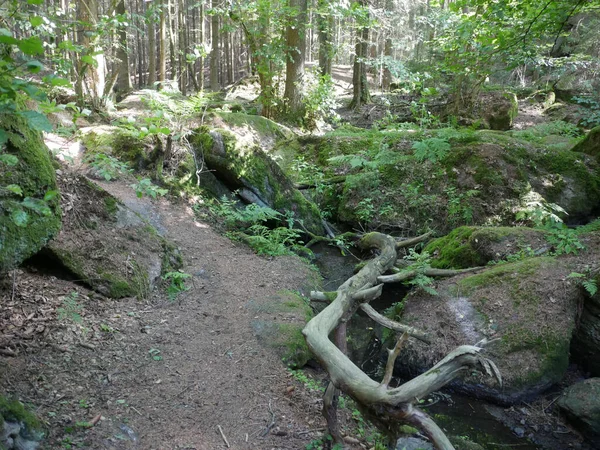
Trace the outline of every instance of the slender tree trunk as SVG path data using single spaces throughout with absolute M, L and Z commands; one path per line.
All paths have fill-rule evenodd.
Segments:
M 333 17 L 330 13 L 329 6 L 329 0 L 319 0 L 318 5 L 318 15 L 317 20 L 319 48 L 319 67 L 322 75 L 331 75 L 332 69 L 332 61 L 334 50 L 332 39 L 332 33 L 334 25 L 334 21 Z
M 302 115 L 302 78 L 304 71 L 306 47 L 306 30 L 307 12 L 308 4 L 307 0 L 290 0 L 289 5 L 294 11 L 295 17 L 288 26 L 286 32 L 286 40 L 288 52 L 286 64 L 286 76 L 284 98 L 286 100 L 288 112 L 292 115 Z
M 94 33 L 96 25 L 98 21 L 98 4 L 97 0 L 79 0 L 77 10 L 77 18 L 79 22 L 85 24 L 77 30 L 77 42 L 84 47 L 85 56 L 90 56 L 94 61 L 93 65 L 80 58 L 77 65 L 77 82 L 80 83 L 79 89 L 79 94 L 83 95 L 87 89 L 94 107 L 99 108 L 104 104 L 103 98 L 105 86 L 105 77 L 106 63 L 105 58 L 98 44 L 98 36 Z
M 118 60 L 118 76 L 116 88 L 118 94 L 125 94 L 129 92 L 133 89 L 130 76 L 130 71 L 127 39 L 127 35 L 125 27 L 120 27 L 118 34 L 118 46 L 116 55 Z M 125 0 L 118 0 L 115 12 L 119 15 L 126 15 L 125 4 Z
M 382 89 L 385 91 L 389 90 L 392 80 L 392 74 L 389 68 L 389 65 L 392 59 L 393 48 L 392 41 L 392 32 L 393 28 L 389 27 L 392 29 L 388 29 L 385 39 L 384 48 L 384 62 L 382 82 Z M 394 7 L 394 0 L 386 0 L 386 12 L 391 16 L 393 15 Z
M 217 14 L 213 14 L 211 18 L 211 36 L 212 44 L 210 64 L 210 85 L 212 90 L 216 91 L 220 90 L 219 75 L 220 60 L 219 55 L 219 18 Z M 218 4 L 218 0 L 212 0 L 212 7 L 216 8 Z
M 154 87 L 156 80 L 157 67 L 156 65 L 157 61 L 156 48 L 156 39 L 155 22 L 154 22 L 156 11 L 157 2 L 155 0 L 152 5 L 149 11 L 148 16 L 148 84 L 150 87 Z
M 353 98 L 349 108 L 356 109 L 370 102 L 370 97 L 365 60 L 368 56 L 369 29 L 367 24 L 364 24 L 357 29 L 355 52 L 353 71 Z M 367 7 L 367 0 L 359 0 L 362 7 Z
M 159 35 L 159 53 L 158 70 L 159 89 L 162 89 L 166 80 L 166 64 L 167 42 L 166 19 L 168 3 L 162 2 L 160 12 Z

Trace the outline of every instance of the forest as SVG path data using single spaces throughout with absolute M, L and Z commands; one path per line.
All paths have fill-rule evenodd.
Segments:
M 596 449 L 600 441 L 600 0 L 1 0 L 0 13 L 0 449 L 198 449 L 413 450 Z

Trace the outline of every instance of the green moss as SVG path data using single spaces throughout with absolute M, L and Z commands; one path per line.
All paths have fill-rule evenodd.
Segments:
M 111 216 L 114 216 L 118 211 L 118 203 L 116 199 L 114 197 L 110 196 L 105 196 L 104 201 L 107 213 Z
M 600 231 L 600 219 L 597 219 L 584 226 L 578 227 L 576 230 L 577 234 L 582 234 Z
M 299 368 L 304 366 L 312 356 L 302 332 L 302 327 L 291 324 L 278 324 L 278 331 L 282 338 L 285 350 L 282 356 L 282 360 L 291 368 Z
M 6 130 L 7 140 L 3 153 L 13 155 L 19 159 L 16 166 L 8 166 L 0 162 L 0 186 L 18 185 L 23 193 L 22 198 L 30 197 L 41 201 L 49 190 L 58 190 L 54 170 L 48 150 L 44 144 L 40 133 L 30 129 L 25 119 L 15 114 L 1 114 L 0 119 L 0 129 Z M 22 207 L 20 198 L 3 190 L 0 194 L 0 262 L 0 273 L 10 269 L 38 251 L 59 231 L 61 226 L 60 197 L 58 196 L 46 202 L 51 214 L 44 215 Z M 20 227 L 16 225 L 10 215 L 15 211 L 25 211 L 29 219 L 26 226 Z
M 432 267 L 441 268 L 462 268 L 478 266 L 485 263 L 477 252 L 470 245 L 469 239 L 475 230 L 474 227 L 463 226 L 455 229 L 449 235 L 436 239 L 426 246 L 424 250 L 435 256 L 431 263 Z
M 26 409 L 24 405 L 17 400 L 12 400 L 0 395 L 0 428 L 2 428 L 2 424 L 4 420 L 20 422 L 25 423 L 28 428 L 32 430 L 39 430 L 42 425 L 38 418 L 31 412 Z
M 458 283 L 461 293 L 468 295 L 481 286 L 485 286 L 506 284 L 507 288 L 515 285 L 518 280 L 532 275 L 539 271 L 541 266 L 545 264 L 550 264 L 555 261 L 555 257 L 534 257 L 513 263 L 498 265 L 490 268 L 481 273 L 463 278 Z

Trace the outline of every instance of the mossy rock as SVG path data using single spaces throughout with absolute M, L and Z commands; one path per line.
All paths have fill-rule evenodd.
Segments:
M 6 132 L 7 141 L 1 154 L 14 156 L 19 160 L 15 166 L 0 162 L 0 222 L 0 273 L 8 271 L 39 251 L 60 230 L 61 222 L 60 195 L 44 202 L 44 196 L 51 191 L 58 191 L 54 169 L 50 155 L 40 133 L 31 129 L 25 119 L 15 114 L 0 114 L 0 128 Z M 49 209 L 45 215 L 23 205 L 23 201 L 43 202 Z M 18 185 L 22 192 L 22 197 L 2 188 L 10 185 Z M 23 222 L 23 214 L 27 214 L 27 221 L 20 226 L 15 222 Z
M 486 355 L 498 365 L 503 379 L 503 387 L 498 386 L 493 379 L 473 373 L 469 374 L 462 380 L 453 384 L 455 388 L 475 396 L 506 404 L 532 398 L 562 379 L 568 367 L 570 342 L 576 323 L 578 306 L 582 295 L 581 290 L 567 278 L 576 263 L 573 258 L 534 257 L 513 263 L 497 265 L 475 275 L 464 275 L 441 281 L 435 287 L 439 295 L 433 296 L 418 292 L 406 297 L 402 321 L 427 332 L 432 336 L 433 345 L 427 346 L 419 342 L 411 342 L 398 359 L 397 368 L 405 375 L 413 376 L 426 370 L 459 345 L 475 343 L 485 338 L 501 338 L 486 350 Z
M 12 444 L 17 448 L 22 448 L 33 449 L 37 447 L 45 434 L 41 421 L 20 402 L 14 399 L 10 399 L 4 396 L 0 395 L 0 448 L 4 448 L 3 445 L 8 445 L 2 438 L 13 440 Z M 10 434 L 6 432 L 10 429 Z
M 251 300 L 248 305 L 257 318 L 251 323 L 254 331 L 260 342 L 267 347 L 275 349 L 285 364 L 292 368 L 299 368 L 305 365 L 312 356 L 302 333 L 304 327 L 314 314 L 308 303 L 307 299 L 292 291 L 281 291 L 276 295 L 257 301 Z
M 531 256 L 536 253 L 541 252 L 549 246 L 545 238 L 545 232 L 525 227 L 476 227 L 464 226 L 456 229 L 446 236 L 434 240 L 425 247 L 424 251 L 429 252 L 433 257 L 431 265 L 436 268 L 465 268 L 481 266 L 493 261 L 500 261 L 512 256 Z
M 80 130 L 82 143 L 86 148 L 86 153 L 91 154 L 101 153 L 109 155 L 131 164 L 131 166 L 139 170 L 145 169 L 154 165 L 157 161 L 160 153 L 159 149 L 155 143 L 150 137 L 142 138 L 134 131 L 125 129 L 121 127 L 108 125 L 100 125 L 102 126 L 88 127 Z
M 83 177 L 76 177 L 64 183 L 65 188 L 74 193 L 75 205 L 65 214 L 63 230 L 58 237 L 49 244 L 46 251 L 48 256 L 58 261 L 81 280 L 102 294 L 114 298 L 133 296 L 146 298 L 157 282 L 162 273 L 181 268 L 181 258 L 178 254 L 175 247 L 162 237 L 152 225 L 103 189 Z
M 592 129 L 581 142 L 574 146 L 572 150 L 575 152 L 579 152 L 584 153 L 593 157 L 600 162 L 600 126 L 599 126 Z
M 567 417 L 588 439 L 590 444 L 596 446 L 600 446 L 600 378 L 591 378 L 573 385 L 566 389 L 558 400 L 557 404 Z
M 585 293 L 586 298 L 581 315 L 579 325 L 574 336 L 571 349 L 573 360 L 587 370 L 594 376 L 600 376 L 600 294 L 598 293 L 591 297 L 587 291 Z M 600 275 L 596 274 L 593 278 L 596 282 L 596 286 L 600 286 Z
M 291 211 L 296 219 L 302 222 L 306 229 L 316 234 L 322 234 L 323 230 L 319 209 L 303 196 L 273 159 L 258 147 L 245 147 L 238 142 L 235 136 L 225 130 L 216 130 L 210 131 L 205 127 L 198 129 L 192 139 L 192 143 L 196 151 L 202 154 L 207 165 L 214 172 L 217 177 L 233 190 L 239 190 L 242 197 L 247 201 L 272 208 L 281 212 Z
M 480 101 L 483 105 L 482 117 L 489 126 L 490 130 L 496 130 L 505 131 L 511 129 L 514 121 L 518 114 L 518 99 L 514 93 L 506 92 L 489 92 L 484 94 L 484 98 Z

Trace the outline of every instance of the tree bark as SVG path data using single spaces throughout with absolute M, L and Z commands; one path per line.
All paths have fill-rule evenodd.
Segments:
M 287 112 L 293 116 L 303 116 L 302 92 L 302 88 L 301 84 L 304 71 L 306 48 L 306 30 L 307 12 L 308 4 L 307 0 L 290 0 L 289 5 L 295 15 L 293 19 L 287 27 L 286 32 L 287 55 L 286 62 L 286 76 L 284 98 L 287 104 Z
M 210 84 L 211 90 L 216 91 L 220 90 L 219 75 L 220 60 L 219 49 L 219 18 L 217 14 L 213 13 L 211 20 L 211 46 L 210 69 Z M 212 0 L 212 7 L 216 8 L 218 4 L 218 0 Z
M 151 6 L 148 10 L 147 15 L 148 13 L 147 21 L 148 19 L 148 77 L 147 82 L 150 87 L 153 87 L 156 82 L 156 64 L 157 60 L 156 55 L 156 39 L 155 22 L 156 6 L 157 4 L 155 0 Z
M 330 11 L 329 0 L 319 0 L 318 4 L 317 23 L 318 28 L 319 56 L 319 66 L 321 75 L 331 75 L 332 71 L 332 63 L 334 51 L 334 46 L 332 40 L 332 33 L 334 25 L 333 17 Z
M 350 104 L 350 109 L 359 109 L 362 105 L 370 103 L 370 97 L 365 60 L 368 56 L 369 28 L 367 24 L 362 24 L 357 30 L 353 71 L 353 98 Z M 360 5 L 368 9 L 368 4 L 366 0 L 360 0 Z
M 128 52 L 127 35 L 125 27 L 121 26 L 118 33 L 118 46 L 116 54 L 117 58 L 119 61 L 118 76 L 116 86 L 116 90 L 118 94 L 125 94 L 131 91 L 133 88 L 130 75 L 130 69 Z M 119 15 L 126 15 L 125 4 L 125 0 L 118 0 L 115 11 Z
M 168 1 L 166 2 L 163 0 L 160 6 L 159 40 L 159 51 L 158 72 L 159 89 L 162 89 L 166 80 L 166 66 L 167 41 L 166 18 L 168 5 Z

